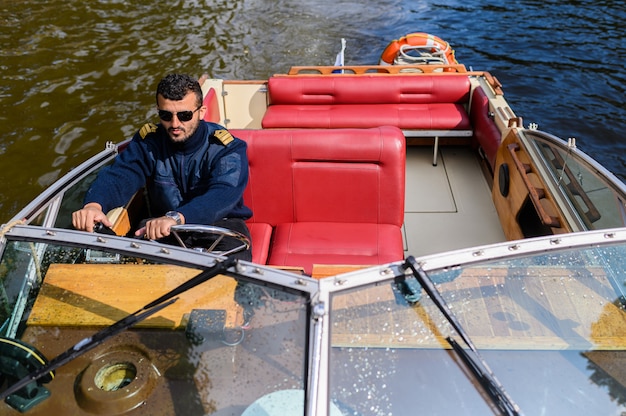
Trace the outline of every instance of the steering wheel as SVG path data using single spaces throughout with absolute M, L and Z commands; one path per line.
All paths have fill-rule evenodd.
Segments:
M 187 224 L 183 225 L 175 225 L 170 228 L 171 232 L 182 247 L 188 248 L 178 234 L 182 232 L 214 235 L 217 236 L 216 240 L 211 245 L 211 246 L 205 249 L 206 251 L 225 256 L 245 250 L 249 249 L 251 245 L 250 239 L 242 233 L 232 230 L 220 227 L 207 225 L 195 224 Z M 216 246 L 225 238 L 234 239 L 240 242 L 240 245 L 225 251 L 215 251 Z

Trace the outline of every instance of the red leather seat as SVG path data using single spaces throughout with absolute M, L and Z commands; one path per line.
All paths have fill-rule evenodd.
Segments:
M 253 243 L 253 256 L 259 263 L 267 254 L 267 265 L 303 267 L 310 274 L 313 264 L 347 264 L 368 265 L 384 263 L 403 259 L 403 247 L 401 230 L 404 214 L 405 161 L 405 140 L 401 131 L 394 127 L 380 127 L 371 129 L 231 130 L 232 134 L 248 142 L 249 183 L 244 195 L 245 202 L 253 211 L 253 216 L 249 221 Z M 267 237 L 271 233 L 271 242 L 267 245 Z
M 273 231 L 272 226 L 266 223 L 262 223 L 248 222 L 248 226 L 252 243 L 252 262 L 259 264 L 265 264 L 267 263 L 271 240 Z
M 467 130 L 472 128 L 465 106 L 469 102 L 470 82 L 467 76 L 447 75 L 427 75 L 416 77 L 397 75 L 340 75 L 332 76 L 323 76 L 273 76 L 268 82 L 269 106 L 262 120 L 262 127 L 267 128 L 363 128 L 382 126 L 394 126 L 404 130 Z

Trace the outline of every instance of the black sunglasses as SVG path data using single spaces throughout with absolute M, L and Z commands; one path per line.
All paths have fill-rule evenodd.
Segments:
M 194 113 L 202 107 L 200 106 L 192 111 L 188 110 L 186 111 L 182 111 L 175 113 L 179 121 L 184 122 L 190 121 L 192 118 Z M 161 120 L 168 122 L 172 120 L 174 113 L 164 110 L 158 110 L 158 115 Z

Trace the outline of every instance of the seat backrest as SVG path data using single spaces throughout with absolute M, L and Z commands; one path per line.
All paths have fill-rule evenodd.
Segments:
M 326 105 L 349 104 L 413 104 L 456 103 L 463 104 L 468 102 L 470 93 L 470 81 L 466 75 L 422 75 L 418 76 L 388 75 L 366 75 L 275 76 L 270 78 L 268 82 L 268 89 L 270 105 Z
M 405 139 L 400 129 L 393 127 L 381 127 L 368 129 L 357 129 L 231 130 L 232 135 L 248 142 L 249 182 L 244 194 L 244 201 L 253 211 L 252 222 L 262 222 L 272 224 L 299 222 L 331 222 L 382 223 L 402 225 L 404 212 L 405 164 Z

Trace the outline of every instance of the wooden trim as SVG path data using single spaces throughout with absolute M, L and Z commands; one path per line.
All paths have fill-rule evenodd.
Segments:
M 107 326 L 135 311 L 201 272 L 195 269 L 168 265 L 119 264 L 51 264 L 26 325 L 74 327 L 92 326 L 99 327 Z M 243 314 L 241 308 L 234 300 L 236 280 L 230 277 L 220 275 L 202 284 L 197 290 L 189 291 L 180 295 L 178 301 L 137 325 L 141 327 L 152 328 L 184 328 L 190 313 L 193 309 L 225 310 L 226 314 L 225 327 L 235 327 L 243 322 Z
M 365 74 L 369 75 L 376 74 L 385 75 L 389 74 L 410 75 L 415 75 L 420 73 L 450 75 L 450 74 L 461 73 L 467 75 L 467 71 L 465 66 L 461 64 L 443 65 L 358 65 L 336 66 L 294 66 L 290 68 L 287 75 L 361 75 Z M 344 71 L 342 74 L 335 71 Z
M 538 173 L 534 163 L 517 136 L 516 130 L 512 129 L 503 140 L 497 152 L 494 173 L 494 180 L 492 190 L 492 196 L 505 236 L 510 240 L 526 238 L 522 228 L 518 221 L 518 217 L 524 205 L 529 198 L 531 189 L 537 194 L 533 204 L 539 215 L 544 217 L 545 224 L 549 226 L 553 234 L 572 231 L 563 214 L 559 211 L 552 195 Z M 507 165 L 509 174 L 508 181 L 508 187 L 501 183 L 500 170 L 502 165 Z M 505 196 L 501 192 L 501 188 L 508 188 L 508 192 Z M 515 149 L 515 160 L 510 149 L 512 145 Z

